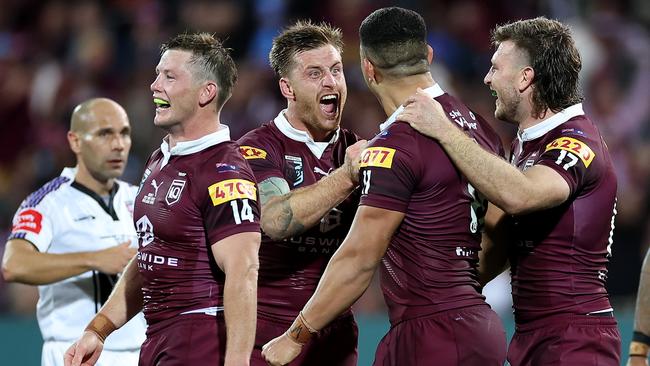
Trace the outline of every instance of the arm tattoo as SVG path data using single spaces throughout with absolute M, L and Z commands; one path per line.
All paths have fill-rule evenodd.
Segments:
M 262 220 L 268 220 L 269 224 L 265 225 L 268 231 L 273 230 L 272 237 L 280 236 L 283 238 L 288 238 L 304 231 L 304 226 L 300 223 L 294 220 L 294 214 L 290 204 L 290 198 L 292 194 L 288 184 L 284 179 L 276 177 L 270 177 L 259 183 L 260 199 L 265 212 L 262 217 Z M 282 199 L 268 205 L 270 199 L 276 196 L 283 196 Z
M 290 189 L 288 183 L 284 179 L 277 177 L 271 177 L 266 179 L 258 184 L 260 196 L 261 203 L 262 205 L 266 204 L 271 197 L 283 195 L 289 193 Z

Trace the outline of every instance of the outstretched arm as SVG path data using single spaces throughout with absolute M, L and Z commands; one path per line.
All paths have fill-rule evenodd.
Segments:
M 337 251 L 331 259 L 323 275 L 315 292 L 289 330 L 281 336 L 276 338 L 265 345 L 263 349 L 263 354 L 266 360 L 272 365 L 284 365 L 290 362 L 299 354 L 303 344 L 307 342 L 313 333 L 323 328 L 354 303 L 363 293 L 369 285 L 376 268 L 386 251 L 392 236 L 404 217 L 404 213 L 366 206 L 360 206 L 347 236 Z
M 290 191 L 288 183 L 283 178 L 271 177 L 258 184 L 262 206 L 261 225 L 263 231 L 272 238 L 276 240 L 284 239 L 301 233 L 317 224 L 325 214 L 345 199 L 354 189 L 358 182 L 359 156 L 366 143 L 364 139 L 347 148 L 345 162 L 342 166 L 316 183 L 310 186 Z
M 408 123 L 421 133 L 438 141 L 448 154 L 456 166 L 481 193 L 507 213 L 516 215 L 532 212 L 557 206 L 566 201 L 570 193 L 569 185 L 560 174 L 546 166 L 536 165 L 522 172 L 499 157 L 485 150 L 451 122 L 439 103 L 426 94 L 419 91 L 416 95 L 410 97 L 405 103 L 405 109 L 397 118 Z

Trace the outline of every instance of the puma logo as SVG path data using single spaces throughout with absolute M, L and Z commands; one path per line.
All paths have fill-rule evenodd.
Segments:
M 154 196 L 157 196 L 157 192 L 160 187 L 161 187 L 164 182 L 160 182 L 160 184 L 157 184 L 156 180 L 154 178 L 151 183 L 151 184 L 154 188 L 155 192 L 154 191 Z

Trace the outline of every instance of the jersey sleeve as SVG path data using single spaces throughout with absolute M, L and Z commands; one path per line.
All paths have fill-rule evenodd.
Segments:
M 238 151 L 231 154 L 230 158 L 220 163 L 228 165 L 227 169 L 221 170 L 217 168 L 207 172 L 203 168 L 199 191 L 200 209 L 209 243 L 213 244 L 232 235 L 244 232 L 260 232 L 259 217 L 260 217 L 259 196 L 255 178 L 249 166 Z
M 376 139 L 362 152 L 360 172 L 361 194 L 360 204 L 402 212 L 406 212 L 412 193 L 415 189 L 418 181 L 418 158 L 412 149 L 416 143 L 402 135 L 392 135 L 385 139 Z
M 16 213 L 13 219 L 11 231 L 8 239 L 22 239 L 30 242 L 41 252 L 47 252 L 54 236 L 55 226 L 52 221 L 54 218 L 52 214 L 45 204 L 42 203 L 34 207 L 21 206 Z
M 562 176 L 569 185 L 571 194 L 575 193 L 577 190 L 585 184 L 586 178 L 590 172 L 597 168 L 595 162 L 599 157 L 595 155 L 596 146 L 596 142 L 584 136 L 570 136 L 564 135 L 555 138 L 545 146 L 541 155 L 536 164 L 547 166 L 554 170 Z
M 257 134 L 250 136 L 245 136 L 239 140 L 241 154 L 248 163 L 257 181 L 261 182 L 271 177 L 275 177 L 284 178 L 282 161 L 273 147 L 268 144 L 269 137 L 263 138 Z

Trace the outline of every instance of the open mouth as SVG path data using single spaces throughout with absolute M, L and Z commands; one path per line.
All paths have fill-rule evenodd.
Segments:
M 338 111 L 339 99 L 338 95 L 334 94 L 328 94 L 321 97 L 319 102 L 321 111 L 328 117 L 333 118 L 337 115 Z
M 163 99 L 159 98 L 154 98 L 153 101 L 157 108 L 166 109 L 170 107 L 170 103 L 167 101 Z

